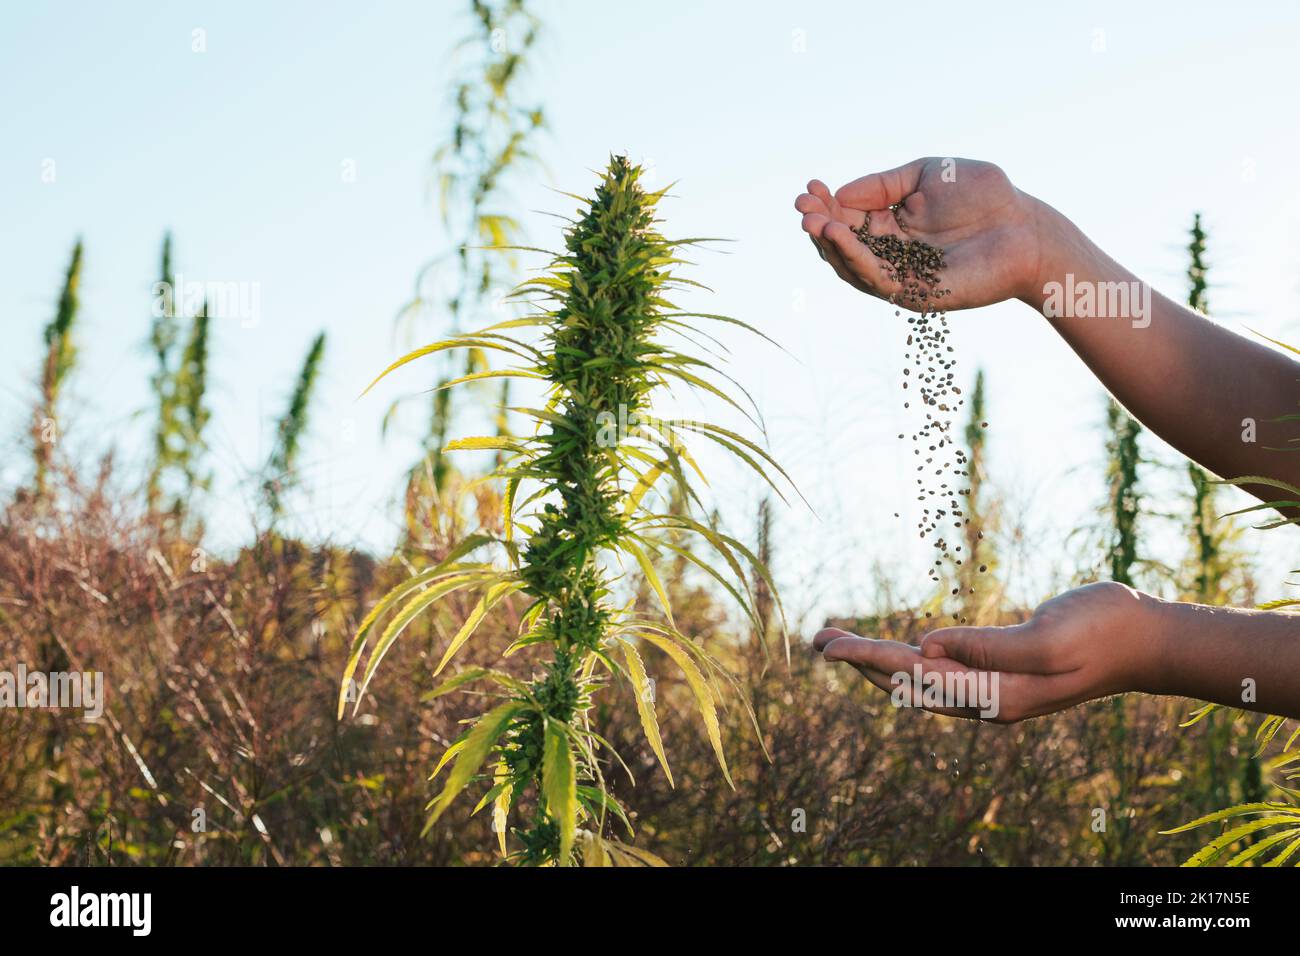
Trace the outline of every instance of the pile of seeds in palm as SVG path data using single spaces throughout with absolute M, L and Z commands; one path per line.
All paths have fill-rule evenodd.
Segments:
M 938 555 L 929 569 L 930 579 L 938 584 L 945 559 L 962 565 L 961 528 L 970 521 L 964 514 L 961 499 L 969 493 L 966 451 L 955 441 L 952 428 L 954 412 L 965 402 L 955 381 L 956 360 L 953 346 L 947 344 L 948 330 L 945 313 L 938 302 L 950 292 L 940 286 L 940 274 L 946 266 L 944 250 L 918 239 L 905 238 L 895 234 L 869 235 L 870 217 L 854 233 L 884 265 L 884 271 L 901 289 L 888 297 L 892 305 L 916 308 L 919 314 L 908 318 L 907 351 L 903 357 L 913 365 L 903 369 L 903 391 L 914 385 L 926 420 L 912 436 L 915 455 L 923 459 L 917 466 L 918 501 L 923 511 L 917 527 L 921 540 L 931 536 Z M 911 398 L 904 402 L 904 408 L 911 408 Z M 964 621 L 959 614 L 953 613 L 954 620 Z

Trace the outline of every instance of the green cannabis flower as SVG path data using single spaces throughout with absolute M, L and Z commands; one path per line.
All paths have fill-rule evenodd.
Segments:
M 590 727 L 591 700 L 608 675 L 628 679 L 648 743 L 671 780 L 641 648 L 656 647 L 682 671 L 699 707 L 706 732 L 729 784 L 718 714 L 722 686 L 737 687 L 715 657 L 678 630 L 652 557 L 669 551 L 700 568 L 735 598 L 756 627 L 762 628 L 753 597 L 758 580 L 775 593 L 768 569 L 743 543 L 677 508 L 663 514 L 652 509 L 660 485 L 675 485 L 680 501 L 700 503 L 686 472 L 704 479 L 683 438 L 690 434 L 714 441 L 771 483 L 768 467 L 789 479 L 760 445 L 733 431 L 708 423 L 651 420 L 651 399 L 675 388 L 702 390 L 745 412 L 710 376 L 720 374 L 712 364 L 672 348 L 659 334 L 692 329 L 688 320 L 726 322 L 760 333 L 734 318 L 680 311 L 666 296 L 692 282 L 674 276 L 679 248 L 706 240 L 666 240 L 656 229 L 655 209 L 663 194 L 643 190 L 640 169 L 617 155 L 565 234 L 565 253 L 555 254 L 547 273 L 522 284 L 514 294 L 543 310 L 419 348 L 387 368 L 381 377 L 420 357 L 457 348 L 504 353 L 514 365 L 461 376 L 446 387 L 487 378 L 526 378 L 544 384 L 544 407 L 511 409 L 536 423 L 532 437 L 478 437 L 451 441 L 447 449 L 493 450 L 501 456 L 495 475 L 505 483 L 503 535 L 470 535 L 438 565 L 419 573 L 386 595 L 359 626 L 340 688 L 339 715 L 350 698 L 359 701 L 384 654 L 412 620 L 450 593 L 472 590 L 479 599 L 443 653 L 434 675 L 442 673 L 494 606 L 516 594 L 528 600 L 517 639 L 505 652 L 547 644 L 552 658 L 544 675 L 528 683 L 489 667 L 459 672 L 425 696 L 428 700 L 482 679 L 496 682 L 505 697 L 451 745 L 434 773 L 450 768 L 441 792 L 430 803 L 429 827 L 490 763 L 493 783 L 478 807 L 492 806 L 503 856 L 523 864 L 644 864 L 661 862 L 648 853 L 604 834 L 611 814 L 631 832 L 626 813 L 605 787 L 600 753 L 610 746 Z M 626 560 L 639 569 L 659 602 L 659 613 L 645 614 L 616 601 L 614 563 Z M 473 552 L 495 545 L 508 560 L 508 569 L 466 560 Z M 725 573 L 687 547 L 688 534 L 706 543 L 725 567 Z M 353 676 L 381 620 L 387 622 L 374 642 L 355 697 Z M 508 847 L 505 821 L 512 815 L 520 819 L 515 850 Z M 528 328 L 537 333 L 535 345 L 516 335 Z

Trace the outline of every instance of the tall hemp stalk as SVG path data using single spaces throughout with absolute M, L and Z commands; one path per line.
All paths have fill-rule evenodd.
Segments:
M 1141 510 L 1141 496 L 1138 467 L 1141 461 L 1139 439 L 1142 427 L 1113 399 L 1107 398 L 1107 473 L 1109 496 L 1108 503 L 1111 531 L 1109 554 L 1110 580 L 1134 587 L 1134 570 L 1138 563 L 1138 520 Z M 1115 831 L 1115 839 L 1103 841 L 1109 863 L 1120 865 L 1129 865 L 1132 825 L 1127 805 L 1133 779 L 1128 757 L 1128 730 L 1125 697 L 1120 695 L 1111 700 L 1112 718 L 1110 728 L 1116 787 L 1116 805 L 1121 812 L 1109 814 Z
M 294 472 L 303 436 L 306 432 L 311 399 L 314 392 L 325 347 L 326 334 L 323 330 L 314 339 L 305 358 L 285 412 L 277 423 L 275 443 L 266 467 L 266 477 L 262 484 L 263 500 L 271 526 L 275 525 L 282 516 L 284 492 L 295 482 Z
M 1215 505 L 1215 487 L 1210 483 L 1209 474 L 1190 458 L 1187 467 L 1192 486 L 1192 531 L 1196 552 L 1196 572 L 1195 588 L 1196 600 L 1204 602 L 1210 600 L 1213 565 L 1217 556 L 1214 537 Z M 1208 285 L 1205 259 L 1206 235 L 1203 229 L 1200 213 L 1195 213 L 1188 246 L 1190 260 L 1187 272 L 1189 283 L 1188 306 L 1199 312 L 1208 315 Z
M 540 105 L 518 103 L 527 78 L 528 59 L 539 38 L 539 21 L 522 0 L 470 0 L 474 31 L 458 44 L 456 55 L 463 66 L 453 84 L 453 121 L 449 140 L 434 153 L 442 224 L 455 241 L 454 250 L 424 268 L 419 285 L 424 286 L 426 276 L 439 277 L 444 259 L 454 259 L 452 280 L 435 294 L 417 288 L 417 298 L 406 311 L 430 305 L 429 298 L 447 315 L 450 334 L 460 334 L 465 316 L 478 312 L 495 289 L 514 284 L 517 264 L 508 250 L 520 243 L 522 231 L 519 221 L 502 209 L 509 206 L 508 187 L 514 178 L 537 163 L 531 143 L 545 123 Z M 430 422 L 425 441 L 425 458 L 412 475 L 417 480 L 427 465 L 436 491 L 445 488 L 448 467 L 443 453 L 453 416 L 451 390 L 442 386 L 453 377 L 487 370 L 487 350 L 471 346 L 460 355 L 458 366 L 447 356 L 431 399 Z M 500 382 L 502 408 L 509 405 L 509 380 Z M 504 414 L 497 424 L 498 435 L 509 432 Z
M 981 583 L 987 588 L 991 586 L 997 563 L 990 541 L 984 535 L 994 525 L 994 509 L 986 497 L 986 399 L 985 374 L 982 368 L 977 370 L 968 405 L 968 418 L 964 434 L 967 453 L 968 490 L 964 509 L 968 520 L 963 527 L 965 557 L 957 576 L 965 616 L 974 622 L 981 608 L 988 606 L 989 598 L 976 594 Z
M 175 372 L 172 366 L 174 349 L 178 338 L 175 279 L 172 258 L 172 236 L 168 231 L 164 236 L 161 252 L 160 275 L 156 285 L 149 344 L 156 361 L 156 369 L 150 380 L 156 406 L 153 459 L 146 485 L 146 495 L 151 513 L 155 511 L 161 500 L 163 476 L 171 461 L 179 427 L 176 414 L 175 387 Z
M 55 315 L 44 330 L 43 338 L 46 350 L 41 372 L 39 403 L 34 411 L 31 435 L 33 441 L 35 498 L 44 499 L 48 491 L 48 475 L 55 445 L 60 437 L 59 402 L 63 387 L 75 363 L 76 354 L 73 333 L 79 309 L 79 291 L 84 249 L 82 240 L 78 238 L 74 246 L 61 291 Z
M 73 334 L 80 307 L 79 291 L 84 249 L 82 240 L 77 238 L 65 276 L 54 318 L 45 327 L 43 337 L 46 350 L 40 377 L 38 403 L 33 412 L 32 433 L 34 464 L 33 498 L 43 506 L 49 503 L 48 479 L 55 445 L 61 438 L 59 403 L 63 388 L 75 365 L 76 351 Z M 67 671 L 69 664 L 65 648 L 54 634 L 40 640 L 38 661 L 41 671 Z M 58 755 L 65 743 L 65 732 L 57 722 L 50 722 L 43 736 L 42 743 L 46 767 L 57 766 Z M 68 783 L 55 774 L 49 774 L 48 797 L 51 806 L 61 806 L 67 799 Z
M 515 295 L 537 295 L 540 311 L 422 347 L 393 363 L 381 377 L 420 357 L 456 350 L 488 350 L 510 358 L 512 367 L 465 375 L 453 385 L 487 376 L 536 380 L 546 390 L 543 407 L 514 409 L 537 424 L 531 438 L 478 437 L 453 440 L 447 449 L 498 450 L 507 456 L 495 473 L 505 484 L 505 529 L 501 537 L 477 533 L 441 561 L 386 594 L 360 624 L 339 689 L 339 717 L 351 697 L 359 703 L 384 654 L 412 620 L 454 591 L 478 593 L 478 602 L 446 648 L 433 674 L 440 676 L 494 606 L 516 594 L 527 601 L 518 637 L 504 653 L 540 646 L 551 655 L 544 673 L 527 682 L 490 668 L 467 668 L 428 692 L 427 700 L 483 680 L 494 682 L 499 700 L 449 747 L 433 774 L 447 773 L 444 785 L 429 805 L 428 830 L 468 785 L 481 778 L 492 781 L 475 809 L 491 807 L 503 857 L 520 864 L 654 864 L 662 861 L 606 832 L 616 818 L 631 836 L 627 814 L 606 788 L 604 770 L 617 755 L 591 725 L 592 699 L 609 677 L 627 679 L 648 743 L 672 783 L 642 650 L 655 648 L 682 670 L 728 784 L 718 711 L 724 685 L 740 688 L 712 655 L 678 629 L 651 555 L 665 551 L 681 555 L 709 575 L 741 605 L 754 628 L 759 628 L 751 574 L 773 587 L 766 566 L 738 540 L 688 515 L 653 510 L 661 485 L 674 484 L 698 504 L 685 469 L 700 473 L 683 440 L 687 435 L 710 439 L 770 481 L 767 466 L 785 475 L 759 444 L 721 426 L 695 421 L 658 422 L 649 418 L 652 399 L 676 387 L 707 392 L 738 409 L 742 407 L 709 378 L 718 370 L 662 340 L 666 332 L 691 333 L 692 322 L 724 322 L 757 331 L 733 318 L 680 311 L 666 296 L 692 282 L 674 274 L 680 248 L 703 240 L 666 240 L 656 229 L 655 209 L 663 194 L 643 191 L 640 169 L 617 155 L 565 234 L 565 253 L 554 255 L 546 274 L 521 284 Z M 659 614 L 640 613 L 616 596 L 616 566 L 625 562 L 645 576 L 660 605 Z M 722 572 L 677 540 L 678 533 L 704 540 L 727 568 Z M 498 548 L 506 567 L 466 559 L 486 545 Z M 373 640 L 358 692 L 352 693 L 361 656 Z M 513 334 L 529 328 L 536 334 L 535 344 Z
M 165 233 L 162 247 L 159 278 L 154 286 L 153 319 L 148 343 L 157 363 L 151 382 L 156 408 L 152 460 L 146 484 L 146 496 L 151 512 L 158 510 L 166 493 L 172 497 L 165 511 L 173 522 L 180 522 L 188 511 L 192 495 L 209 486 L 210 478 L 202 466 L 206 446 L 205 431 L 211 416 L 207 401 L 211 323 L 206 301 L 188 321 L 190 326 L 181 342 L 181 324 L 185 319 L 182 292 L 175 287 L 172 235 Z
M 1231 525 L 1219 517 L 1217 485 L 1209 473 L 1190 458 L 1186 465 L 1191 487 L 1191 508 L 1192 578 L 1189 590 L 1191 599 L 1202 604 L 1218 604 L 1227 601 L 1225 582 L 1231 563 L 1228 546 L 1232 531 Z M 1233 733 L 1234 717 L 1233 713 L 1221 713 L 1216 710 L 1205 715 L 1205 734 L 1210 751 L 1208 773 L 1202 804 L 1203 811 L 1224 806 L 1231 798 L 1231 778 L 1221 763 L 1232 760 L 1229 751 Z M 1207 235 L 1203 227 L 1200 213 L 1195 213 L 1189 235 L 1188 295 L 1187 306 L 1208 316 L 1208 268 L 1205 259 Z M 1258 765 L 1248 754 L 1242 766 L 1243 792 L 1257 791 L 1260 785 Z
M 1194 599 L 1202 603 L 1219 603 L 1227 599 L 1225 580 L 1233 562 L 1228 548 L 1234 531 L 1229 523 L 1219 520 L 1217 485 L 1208 472 L 1189 459 L 1187 467 L 1192 488 L 1191 501 L 1192 507 L 1191 528 L 1194 551 L 1194 578 L 1191 591 Z M 1195 213 L 1189 235 L 1189 263 L 1187 274 L 1189 285 L 1187 305 L 1202 314 L 1208 315 L 1208 267 L 1205 259 L 1207 235 L 1203 227 L 1200 213 Z
M 207 447 L 204 433 L 211 415 L 207 402 L 208 368 L 210 345 L 210 317 L 205 302 L 192 319 L 190 330 L 175 373 L 175 399 L 179 441 L 171 462 L 182 480 L 182 487 L 172 503 L 172 514 L 178 518 L 188 511 L 193 494 L 209 486 L 210 478 L 204 470 L 202 459 Z
M 769 569 L 772 565 L 773 537 L 772 516 L 772 503 L 770 497 L 765 496 L 760 500 L 757 511 L 756 532 L 756 548 L 760 561 Z M 765 653 L 766 651 L 769 629 L 773 614 L 773 595 L 765 582 L 760 578 L 755 585 L 755 610 L 759 628 L 755 633 L 755 639 Z
M 1107 455 L 1108 507 L 1111 524 L 1111 538 L 1108 553 L 1111 580 L 1134 587 L 1134 571 L 1139 561 L 1138 548 L 1138 520 L 1141 509 L 1141 496 L 1138 467 L 1141 462 L 1139 440 L 1142 426 L 1111 398 L 1107 401 Z

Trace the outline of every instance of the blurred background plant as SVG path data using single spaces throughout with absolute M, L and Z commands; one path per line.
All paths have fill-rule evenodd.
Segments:
M 471 29 L 453 50 L 454 75 L 451 82 L 453 121 L 446 141 L 435 151 L 432 162 L 440 222 L 451 242 L 417 276 L 415 295 L 398 316 L 399 333 L 412 334 L 430 324 L 453 334 L 463 331 L 465 316 L 477 316 L 486 305 L 504 316 L 513 306 L 507 295 L 517 282 L 516 247 L 522 244 L 522 226 L 511 199 L 511 183 L 539 166 L 534 142 L 545 127 L 541 104 L 523 102 L 532 57 L 542 25 L 523 0 L 470 0 Z M 441 355 L 435 365 L 440 371 L 429 397 L 430 405 L 423 459 L 410 471 L 409 510 L 446 488 L 448 465 L 443 455 L 454 415 L 452 390 L 443 387 L 449 379 L 488 370 L 487 350 L 472 347 L 461 353 Z M 509 378 L 484 383 L 499 388 L 497 431 L 506 432 L 509 403 Z M 385 428 L 395 413 L 400 400 L 385 415 Z
M 52 456 L 60 436 L 59 415 L 60 399 L 64 384 L 75 364 L 76 352 L 73 335 L 78 313 L 83 253 L 83 243 L 79 238 L 75 243 L 58 302 L 56 313 L 44 331 L 45 356 L 39 379 L 39 398 L 33 411 L 33 422 L 31 436 L 34 461 L 33 494 L 38 499 L 45 499 Z

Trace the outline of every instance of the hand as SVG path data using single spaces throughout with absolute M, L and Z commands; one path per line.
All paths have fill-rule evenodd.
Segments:
M 870 218 L 869 233 L 924 240 L 945 250 L 946 268 L 939 276 L 942 287 L 951 291 L 938 304 L 948 310 L 978 307 L 1011 298 L 1031 299 L 1039 283 L 1040 235 L 1053 229 L 1059 214 L 1015 188 L 997 165 L 972 160 L 927 158 L 917 160 L 896 169 L 860 177 L 832 194 L 822 182 L 813 179 L 794 205 L 803 214 L 802 227 L 840 277 L 860 290 L 885 299 L 898 295 L 898 303 L 915 311 L 928 311 L 923 304 L 902 297 L 902 287 L 852 231 Z M 890 207 L 901 203 L 896 219 Z
M 923 674 L 997 674 L 996 715 L 988 718 L 999 723 L 1009 723 L 1060 710 L 1091 699 L 1127 691 L 1150 689 L 1155 665 L 1161 658 L 1156 643 L 1158 631 L 1154 607 L 1162 602 L 1122 585 L 1106 582 L 1080 587 L 1047 601 L 1024 623 L 1008 626 L 942 628 L 928 633 L 918 647 L 896 641 L 865 639 L 835 628 L 822 629 L 812 641 L 827 661 L 848 661 L 876 686 L 891 694 L 899 683 L 891 676 L 903 672 L 911 678 L 918 663 Z M 952 716 L 977 717 L 977 708 L 940 706 L 926 708 Z

